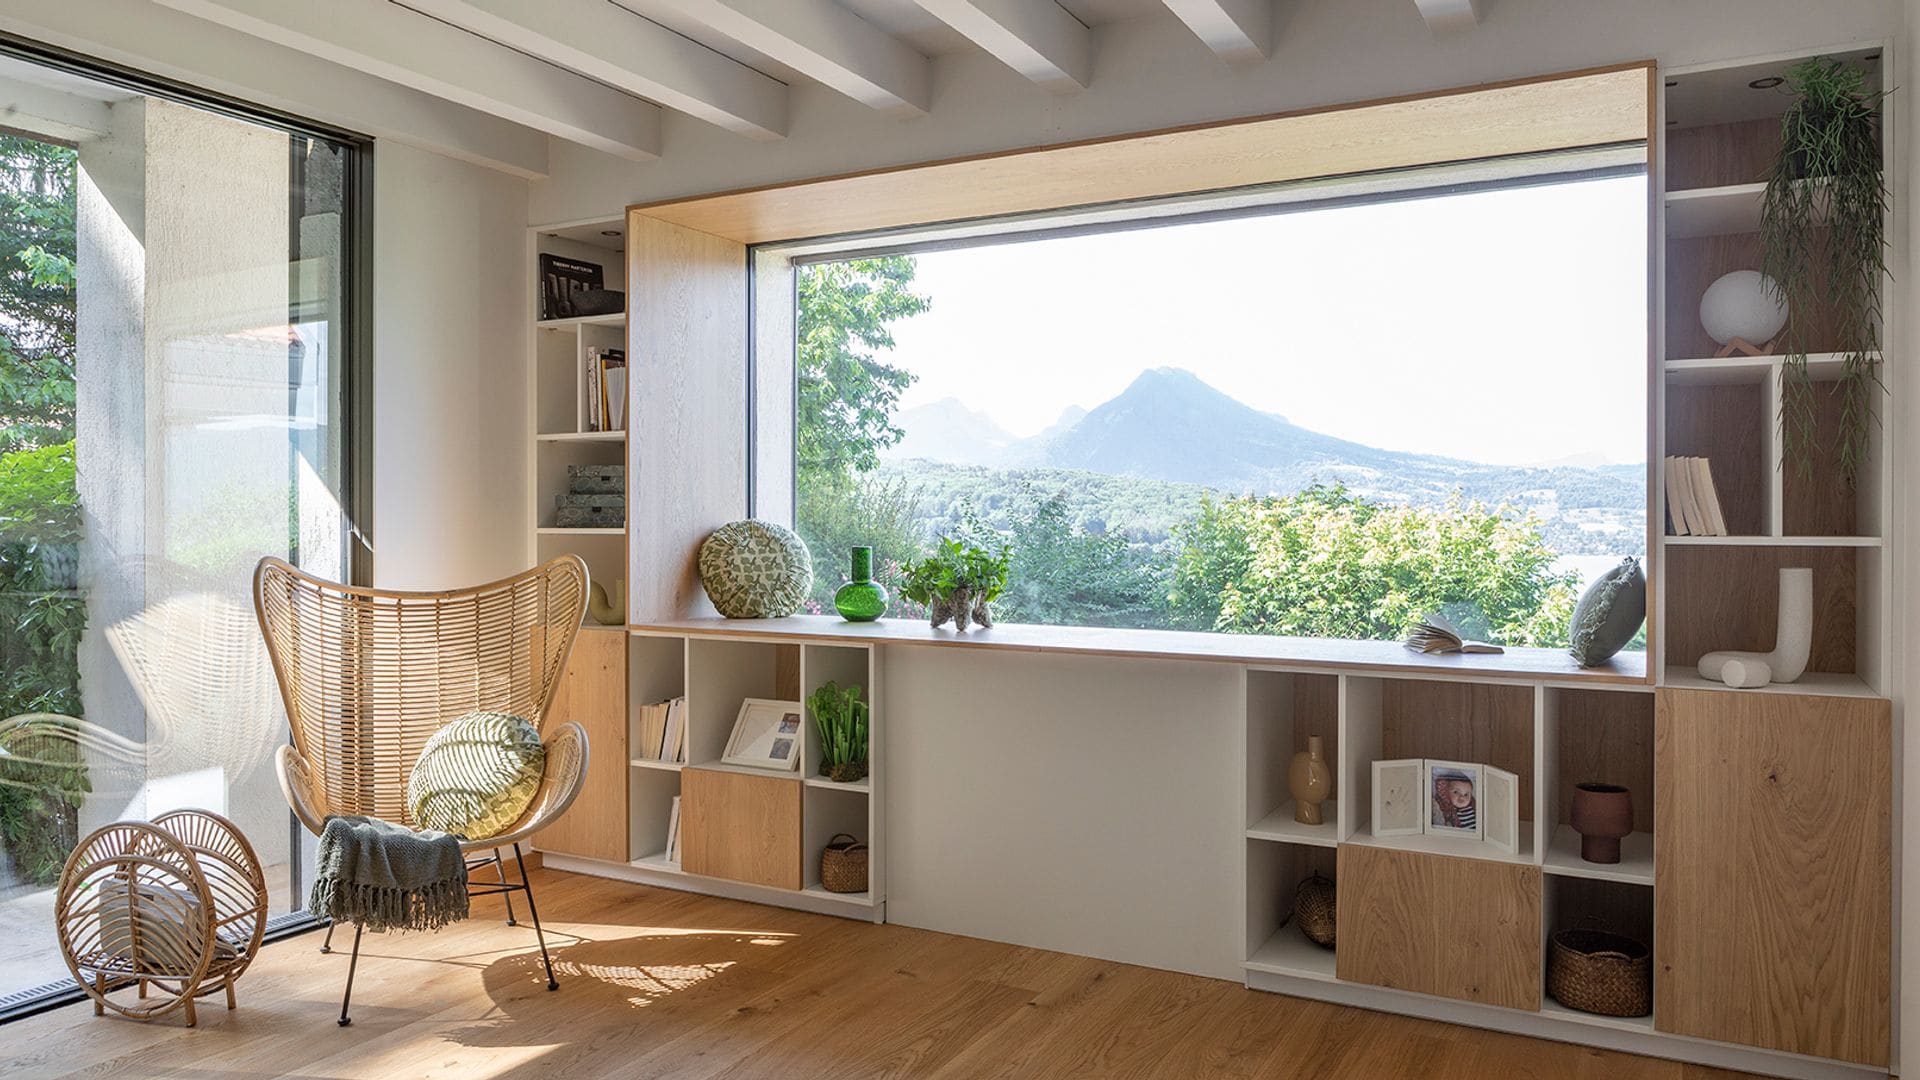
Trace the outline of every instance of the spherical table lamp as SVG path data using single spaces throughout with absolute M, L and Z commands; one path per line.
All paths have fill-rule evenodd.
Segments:
M 1706 289 L 1700 304 L 1700 321 L 1709 336 L 1723 347 L 1716 355 L 1724 357 L 1737 350 L 1750 355 L 1761 355 L 1766 344 L 1779 334 L 1787 322 L 1788 308 L 1784 295 L 1776 282 L 1757 271 L 1741 270 L 1723 275 Z

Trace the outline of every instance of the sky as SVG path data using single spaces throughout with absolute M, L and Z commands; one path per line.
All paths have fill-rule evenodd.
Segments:
M 1019 437 L 1040 432 L 1072 404 L 1090 409 L 1121 392 L 1143 369 L 1181 367 L 1249 405 L 1318 431 L 1378 447 L 1502 464 L 1625 464 L 1646 460 L 1646 185 L 1637 175 L 919 254 L 915 288 L 933 299 L 930 312 L 896 324 L 892 361 L 920 376 L 900 401 L 903 409 L 954 396 Z

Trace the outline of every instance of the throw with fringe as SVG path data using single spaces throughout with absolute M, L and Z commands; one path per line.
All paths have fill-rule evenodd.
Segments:
M 468 874 L 458 838 L 448 833 L 414 830 L 363 815 L 328 816 L 318 845 L 317 870 L 308 905 L 311 913 L 337 921 L 357 923 L 374 932 L 393 930 L 432 930 L 469 917 Z

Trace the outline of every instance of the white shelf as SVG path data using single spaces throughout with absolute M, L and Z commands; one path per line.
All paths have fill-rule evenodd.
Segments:
M 628 434 L 625 430 L 612 431 L 565 432 L 541 433 L 536 435 L 536 441 L 557 443 L 598 442 L 624 442 Z
M 1650 833 L 1636 832 L 1622 839 L 1621 861 L 1616 864 L 1590 863 L 1581 857 L 1581 838 L 1569 825 L 1561 825 L 1556 828 L 1543 864 L 1545 873 L 1650 886 L 1654 884 L 1654 856 L 1653 837 Z
M 1666 360 L 1663 368 L 1671 382 L 1683 385 L 1699 385 L 1753 383 L 1765 381 L 1785 366 L 1786 356 L 1778 354 L 1757 356 L 1678 358 Z M 1807 356 L 1808 375 L 1817 381 L 1839 378 L 1844 373 L 1844 355 L 1835 353 L 1812 353 Z
M 1423 834 L 1377 838 L 1370 833 L 1370 822 L 1363 820 L 1346 842 L 1350 844 L 1422 853 L 1509 863 L 1535 864 L 1532 822 L 1520 821 L 1518 851 L 1510 853 L 1485 842 L 1449 836 Z
M 722 762 L 717 760 L 685 764 L 683 767 L 697 768 L 705 770 L 773 778 L 798 782 L 801 778 L 795 770 L 778 770 L 736 765 Z
M 664 852 L 657 852 L 632 861 L 629 865 L 634 867 L 653 871 L 678 875 L 686 873 L 678 860 L 670 861 L 664 858 Z
M 1651 1034 L 1655 1031 L 1652 1015 L 1630 1018 L 1606 1016 L 1570 1009 L 1542 993 L 1540 1015 L 1553 1019 L 1641 1034 Z
M 857 792 L 863 794 L 869 794 L 871 790 L 871 776 L 865 777 L 858 781 L 849 783 L 836 782 L 821 776 L 810 776 L 805 779 L 805 786 L 827 790 L 837 790 Z
M 560 319 L 540 320 L 535 323 L 540 330 L 570 331 L 582 326 L 622 326 L 626 317 L 624 311 L 605 315 L 582 316 Z
M 1295 801 L 1290 800 L 1248 828 L 1246 836 L 1253 839 L 1336 847 L 1338 843 L 1337 820 L 1337 800 L 1329 799 L 1322 802 L 1322 825 L 1306 825 L 1294 819 Z
M 645 768 L 666 771 L 678 772 L 684 768 L 686 763 L 678 761 L 667 761 L 655 759 L 635 758 L 630 761 L 630 765 L 635 768 Z
M 565 535 L 584 536 L 591 535 L 624 536 L 626 531 L 624 527 L 554 527 L 542 526 L 537 529 L 538 533 L 544 535 Z
M 1669 239 L 1691 238 L 1753 232 L 1758 230 L 1766 183 L 1751 183 L 1738 185 L 1670 191 L 1666 196 L 1666 234 Z
M 1732 688 L 1720 683 L 1700 677 L 1693 665 L 1669 665 L 1669 670 L 1661 685 L 1673 689 L 1701 689 L 1735 693 L 1763 693 L 1850 697 L 1880 697 L 1877 693 L 1857 675 L 1818 673 L 1806 673 L 1795 683 L 1773 684 L 1755 689 Z
M 1774 536 L 1740 535 L 1716 536 L 1668 535 L 1662 541 L 1669 546 L 1792 547 L 1817 548 L 1851 547 L 1856 548 L 1878 548 L 1884 545 L 1883 538 L 1870 536 Z
M 856 893 L 839 893 L 830 891 L 819 885 L 808 885 L 800 891 L 804 895 L 871 909 L 875 903 L 870 890 Z
M 1336 952 L 1310 942 L 1295 922 L 1289 921 L 1268 938 L 1243 965 L 1247 970 L 1328 981 L 1336 980 Z

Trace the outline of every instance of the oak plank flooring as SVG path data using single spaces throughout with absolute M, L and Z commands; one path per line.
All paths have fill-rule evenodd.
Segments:
M 348 957 L 319 955 L 317 934 L 271 945 L 239 985 L 239 1010 L 204 1007 L 199 1028 L 95 1017 L 83 1002 L 0 1028 L 0 1077 L 348 1078 L 761 1077 L 1000 1077 L 1253 1078 L 1312 1076 L 1542 1075 L 1634 1080 L 1693 1080 L 1737 1074 L 1251 991 L 1233 983 L 902 927 L 869 924 L 550 871 L 535 871 L 540 903 L 562 988 L 546 992 L 530 927 L 503 926 L 498 900 L 477 901 L 474 919 L 437 934 L 369 935 L 363 946 L 350 1029 L 333 1025 Z

